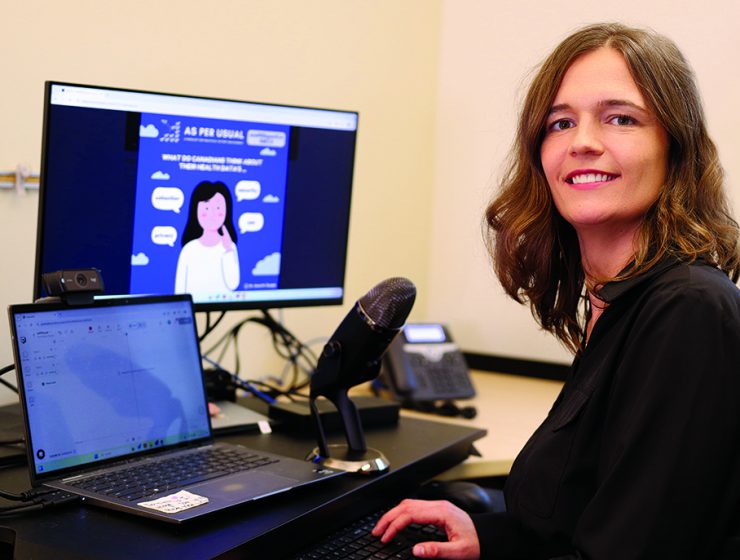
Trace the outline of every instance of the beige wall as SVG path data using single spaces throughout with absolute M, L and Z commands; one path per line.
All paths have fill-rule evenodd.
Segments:
M 429 318 L 443 318 L 450 323 L 458 340 L 467 349 L 500 355 L 567 362 L 571 357 L 548 335 L 538 330 L 527 308 L 508 300 L 490 271 L 481 239 L 480 219 L 502 169 L 502 163 L 513 136 L 517 111 L 531 70 L 568 33 L 586 23 L 615 20 L 642 27 L 650 27 L 675 39 L 695 69 L 705 104 L 710 131 L 717 144 L 728 176 L 736 217 L 740 217 L 740 81 L 737 62 L 740 54 L 740 3 L 730 0 L 704 2 L 668 0 L 624 0 L 614 3 L 573 0 L 503 2 L 486 0 L 447 0 L 443 3 L 441 44 L 439 64 L 434 203 L 427 314 Z
M 330 335 L 351 304 L 379 280 L 401 274 L 424 286 L 428 269 L 428 240 L 430 228 L 433 140 L 440 2 L 423 0 L 322 1 L 191 0 L 127 1 L 69 0 L 64 2 L 28 0 L 21 2 L 3 2 L 2 87 L 0 91 L 0 171 L 24 162 L 38 172 L 39 162 L 44 81 L 50 79 L 200 95 L 357 110 L 360 114 L 350 234 L 345 306 L 285 311 L 285 321 L 304 339 Z M 0 192 L 0 231 L 3 265 L 0 306 L 31 299 L 35 236 L 37 193 L 21 198 L 11 192 Z M 251 376 L 281 370 L 264 330 L 248 326 L 240 337 L 243 363 Z M 0 365 L 12 362 L 6 318 L 0 318 Z M 425 307 L 426 292 L 421 290 L 418 310 Z M 0 403 L 13 397 L 0 388 Z M 234 321 L 245 314 L 232 312 L 226 321 Z
M 345 306 L 285 311 L 286 324 L 305 340 L 329 335 L 351 304 L 378 280 L 395 275 L 406 275 L 419 286 L 419 299 L 411 318 L 448 321 L 461 346 L 471 350 L 526 358 L 568 361 L 568 356 L 550 337 L 537 331 L 527 309 L 507 301 L 489 270 L 480 235 L 480 217 L 494 185 L 513 133 L 516 113 L 528 72 L 567 32 L 584 23 L 609 19 L 652 27 L 676 39 L 698 73 L 711 131 L 719 146 L 729 176 L 735 208 L 740 215 L 740 83 L 736 69 L 740 46 L 740 4 L 732 0 L 701 3 L 672 0 L 624 0 L 612 6 L 583 0 L 505 2 L 501 0 L 284 0 L 277 2 L 251 0 L 177 1 L 30 0 L 4 3 L 2 63 L 4 78 L 0 96 L 0 171 L 24 162 L 38 172 L 43 82 L 48 79 L 233 98 L 359 110 L 360 117 L 348 263 L 346 302 Z M 0 231 L 3 263 L 0 307 L 31 298 L 37 196 L 0 192 Z M 249 375 L 257 376 L 281 370 L 265 332 L 248 326 L 241 339 L 241 354 Z M 12 361 L 5 318 L 0 319 L 0 365 Z M 226 321 L 233 322 L 245 314 L 232 312 Z M 0 404 L 13 397 L 0 391 Z

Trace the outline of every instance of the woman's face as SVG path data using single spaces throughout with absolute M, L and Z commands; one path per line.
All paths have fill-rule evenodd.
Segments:
M 561 214 L 581 235 L 597 228 L 616 234 L 636 231 L 645 213 L 657 198 L 666 177 L 669 143 L 667 134 L 651 111 L 633 79 L 622 54 L 612 48 L 601 48 L 577 58 L 566 72 L 546 122 L 546 132 L 540 151 L 542 164 L 556 207 Z
M 205 201 L 201 201 L 197 203 L 197 214 L 198 222 L 204 231 L 213 231 L 217 230 L 224 224 L 226 213 L 226 201 L 224 196 L 217 192 L 213 197 Z

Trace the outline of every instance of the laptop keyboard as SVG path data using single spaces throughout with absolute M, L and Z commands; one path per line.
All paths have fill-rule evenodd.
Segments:
M 143 464 L 81 479 L 67 482 L 70 486 L 130 501 L 136 501 L 163 492 L 179 489 L 189 485 L 278 462 L 277 458 L 260 456 L 249 450 L 236 447 L 232 448 L 215 447 L 201 449 L 191 453 L 164 460 Z
M 339 530 L 317 543 L 297 554 L 289 557 L 289 560 L 322 560 L 329 559 L 336 560 L 343 559 L 358 560 L 362 559 L 373 560 L 397 560 L 415 558 L 412 553 L 413 546 L 418 542 L 437 541 L 446 541 L 447 537 L 443 530 L 433 525 L 410 524 L 391 541 L 384 544 L 378 538 L 371 535 L 371 531 L 386 510 L 382 510 L 368 515 L 353 523 Z

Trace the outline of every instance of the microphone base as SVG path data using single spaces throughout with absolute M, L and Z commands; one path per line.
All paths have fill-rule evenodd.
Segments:
M 337 445 L 328 445 L 329 456 L 325 457 L 321 456 L 318 447 L 313 449 L 305 459 L 319 465 L 347 472 L 353 472 L 368 475 L 384 472 L 389 468 L 390 464 L 386 457 L 379 451 L 375 449 L 369 448 L 363 453 L 355 451 L 351 451 L 347 445 L 341 444 Z

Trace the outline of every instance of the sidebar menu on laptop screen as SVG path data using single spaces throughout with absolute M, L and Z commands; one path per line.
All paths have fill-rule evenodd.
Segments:
M 22 392 L 26 405 L 36 473 L 43 473 L 208 437 L 210 433 L 191 304 L 186 300 L 168 302 L 35 311 L 15 314 L 16 336 L 22 376 Z

